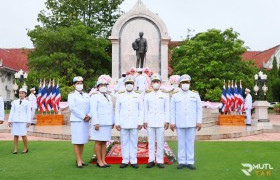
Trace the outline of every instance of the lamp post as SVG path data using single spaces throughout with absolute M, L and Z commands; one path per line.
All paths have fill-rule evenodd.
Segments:
M 264 98 L 265 99 L 267 91 L 268 91 L 268 88 L 265 83 L 267 79 L 267 75 L 265 74 L 261 71 L 259 71 L 259 73 L 254 75 L 255 83 L 254 89 L 255 93 L 255 95 L 258 95 L 258 91 L 259 92 L 259 96 L 258 96 L 259 98 L 257 99 L 261 99 L 260 88 L 263 92 Z
M 20 84 L 22 84 L 22 83 L 26 78 L 27 80 L 28 75 L 26 71 L 25 73 L 21 68 L 18 72 L 16 72 L 14 76 L 15 76 L 15 79 L 20 81 Z M 18 90 L 19 86 L 18 87 L 16 80 L 13 86 L 13 90 L 15 91 L 15 95 L 17 90 Z M 21 86 L 26 89 L 28 88 L 26 84 L 25 85 L 25 81 L 24 84 Z

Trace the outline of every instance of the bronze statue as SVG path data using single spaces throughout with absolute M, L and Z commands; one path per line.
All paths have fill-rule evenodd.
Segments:
M 144 60 L 146 59 L 146 54 L 148 46 L 147 44 L 147 40 L 144 38 L 143 37 L 144 33 L 142 32 L 139 33 L 140 38 L 137 38 L 132 44 L 133 49 L 137 52 L 136 53 L 137 59 L 136 68 L 143 68 L 144 64 Z

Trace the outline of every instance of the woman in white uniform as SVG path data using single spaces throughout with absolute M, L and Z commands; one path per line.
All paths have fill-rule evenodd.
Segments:
M 87 93 L 83 92 L 83 78 L 81 77 L 75 77 L 73 80 L 75 91 L 69 94 L 68 97 L 68 102 L 71 113 L 70 117 L 71 127 L 71 132 L 72 144 L 74 144 L 74 150 L 76 157 L 76 164 L 78 168 L 83 168 L 83 167 L 88 165 L 82 160 L 82 156 L 84 147 L 84 144 L 88 143 L 89 133 L 89 122 L 91 118 L 89 115 L 90 105 L 90 97 Z
M 19 99 L 13 101 L 8 121 L 9 127 L 11 127 L 11 133 L 14 137 L 14 150 L 13 154 L 17 154 L 19 136 L 22 136 L 22 139 L 24 144 L 24 148 L 22 152 L 22 154 L 24 154 L 28 153 L 28 148 L 27 133 L 27 129 L 31 124 L 31 107 L 30 103 L 26 98 L 27 90 L 23 88 L 22 87 L 19 91 Z
M 106 142 L 110 140 L 111 140 L 111 132 L 114 125 L 113 105 L 111 96 L 107 93 L 107 87 L 108 85 L 106 81 L 101 79 L 97 83 L 97 85 L 98 93 L 92 96 L 90 100 L 90 110 L 92 118 L 92 123 L 93 127 L 92 138 L 95 142 L 94 148 L 97 159 L 97 166 L 101 168 L 106 168 L 111 166 L 107 164 L 105 160 L 106 154 Z

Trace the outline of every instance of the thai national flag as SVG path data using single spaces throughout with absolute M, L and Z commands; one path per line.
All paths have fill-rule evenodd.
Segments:
M 244 100 L 242 86 L 241 80 L 240 82 L 239 96 L 240 102 L 239 100 L 240 112 L 243 112 L 244 110 Z
M 45 112 L 46 108 L 45 109 L 45 105 L 47 94 L 47 90 L 45 85 L 45 81 L 44 81 L 41 92 L 40 108 L 40 110 L 41 114 L 43 112 Z
M 53 108 L 54 112 L 57 112 L 57 109 L 55 101 L 56 93 L 56 87 L 54 82 L 53 80 L 53 84 L 52 87 L 53 85 L 52 91 L 51 104 Z
M 39 87 L 38 94 L 36 99 L 37 105 L 39 108 L 40 110 L 40 102 L 42 95 L 41 97 L 42 86 L 42 82 L 40 81 Z
M 226 112 L 227 107 L 227 103 L 226 92 L 225 81 L 223 86 L 221 98 L 222 106 L 222 112 Z
M 48 84 L 47 94 L 46 101 L 46 111 L 48 112 L 52 110 L 51 102 L 52 92 L 52 87 L 51 80 Z
M 238 88 L 236 82 L 235 83 L 234 91 L 235 101 L 235 107 L 234 107 L 236 111 L 238 110 L 239 102 L 240 101 L 239 96 Z
M 60 89 L 59 88 L 59 84 L 57 84 L 56 91 L 56 95 L 55 99 L 56 109 L 59 110 L 59 105 L 61 98 Z
M 231 91 L 231 108 L 233 112 L 235 108 L 235 102 L 234 89 L 234 84 L 232 80 Z
M 230 83 L 228 83 L 228 87 L 226 96 L 227 100 L 227 107 L 226 112 L 227 110 L 230 114 L 231 110 L 231 104 L 232 100 L 231 95 L 231 90 Z

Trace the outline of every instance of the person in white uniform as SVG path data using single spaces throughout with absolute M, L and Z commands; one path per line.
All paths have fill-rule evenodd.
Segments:
M 195 92 L 189 90 L 191 78 L 188 74 L 181 76 L 179 80 L 179 84 L 180 90 L 172 96 L 171 101 L 171 125 L 170 127 L 173 132 L 176 128 L 177 133 L 178 143 L 178 162 L 179 164 L 177 168 L 180 169 L 186 167 L 193 170 L 196 169 L 194 165 L 194 151 L 195 133 L 197 128 L 198 132 L 201 128 L 202 116 L 202 109 L 201 100 L 199 94 Z
M 253 106 L 252 105 L 252 97 L 250 93 L 251 92 L 250 89 L 246 88 L 245 91 L 246 96 L 245 101 L 245 106 L 244 106 L 246 114 L 246 124 L 247 126 L 251 126 L 251 122 L 252 118 L 251 115 L 251 111 Z
M 33 122 L 35 114 L 36 113 L 37 105 L 37 99 L 35 93 L 36 95 L 36 91 L 34 87 L 30 89 L 30 93 L 31 92 L 28 97 L 29 102 L 30 100 L 31 108 L 31 119 Z
M 11 133 L 14 137 L 14 150 L 13 154 L 17 154 L 18 146 L 18 142 L 19 136 L 21 136 L 24 144 L 24 148 L 22 152 L 22 154 L 28 153 L 28 146 L 27 133 L 27 129 L 31 124 L 31 107 L 30 102 L 26 99 L 27 91 L 26 89 L 22 88 L 20 88 L 19 93 L 19 99 L 13 101 L 12 104 L 8 121 L 9 127 L 11 127 Z
M 4 110 L 4 102 L 2 97 L 0 94 L 0 124 L 3 124 L 4 120 L 5 113 Z
M 125 91 L 124 78 L 125 80 L 126 74 L 127 73 L 122 73 L 122 77 L 119 79 L 115 90 L 117 91 L 115 92 Z
M 116 100 L 115 111 L 115 122 L 116 128 L 120 133 L 121 144 L 122 158 L 122 163 L 119 168 L 127 168 L 129 161 L 133 168 L 138 168 L 137 161 L 138 130 L 141 130 L 143 125 L 144 112 L 143 107 L 143 99 L 140 94 L 133 91 L 134 87 L 134 81 L 135 83 L 134 77 L 130 76 L 126 76 L 125 83 L 126 91 L 118 95 Z
M 148 88 L 147 78 L 146 76 L 142 74 L 142 68 L 138 68 L 137 71 L 139 74 L 136 78 L 136 83 L 135 81 L 136 85 L 136 89 L 142 94 L 144 94 Z
M 89 122 L 91 118 L 90 113 L 90 97 L 87 93 L 83 92 L 83 78 L 79 76 L 78 77 L 74 77 L 73 81 L 75 89 L 76 90 L 68 95 L 68 100 L 69 108 L 71 113 L 70 117 L 71 127 L 71 134 L 72 144 L 74 144 L 74 150 L 76 157 L 76 166 L 79 168 L 83 168 L 83 167 L 88 165 L 82 160 L 82 156 L 84 147 L 84 144 L 88 143 L 89 135 Z
M 97 94 L 94 94 L 90 99 L 90 112 L 92 119 L 93 131 L 92 135 L 92 139 L 95 140 L 94 148 L 97 160 L 97 166 L 101 168 L 106 168 L 111 166 L 107 164 L 105 160 L 106 154 L 106 142 L 110 140 L 111 140 L 111 133 L 112 129 L 114 126 L 114 120 L 113 105 L 111 96 L 107 93 L 108 89 L 108 82 L 105 82 L 107 81 L 101 79 L 100 81 L 99 79 L 96 86 L 98 90 Z
M 151 78 L 152 82 L 152 87 L 153 91 L 145 95 L 144 100 L 144 128 L 148 130 L 149 158 L 148 163 L 146 167 L 149 168 L 155 166 L 155 144 L 157 141 L 156 158 L 157 166 L 160 168 L 164 168 L 164 130 L 167 130 L 169 126 L 170 112 L 170 107 L 169 109 L 170 104 L 169 95 L 160 91 L 160 88 L 162 80 L 161 76 L 158 74 L 153 74 Z

